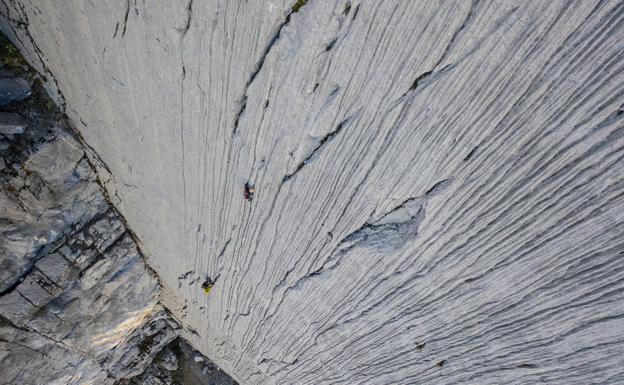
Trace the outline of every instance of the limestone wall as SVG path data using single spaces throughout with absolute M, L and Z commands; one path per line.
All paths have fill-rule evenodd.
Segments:
M 183 322 L 188 340 L 242 384 L 624 383 L 624 237 L 624 91 L 624 3 L 620 1 L 299 1 L 183 1 L 123 0 L 114 1 L 4 0 L 2 27 L 49 80 L 47 85 L 84 139 L 102 181 L 167 290 L 165 304 Z

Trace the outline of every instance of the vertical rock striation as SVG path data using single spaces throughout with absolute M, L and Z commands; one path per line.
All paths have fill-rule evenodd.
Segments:
M 0 7 L 2 28 L 46 79 L 46 86 L 84 140 L 87 154 L 112 202 L 124 216 L 149 264 L 158 274 L 163 287 L 162 303 L 181 321 L 181 333 L 194 346 L 243 384 L 624 383 L 624 237 L 624 3 L 620 1 L 307 1 L 60 1 L 6 0 Z M 23 253 L 3 280 L 11 289 L 29 269 L 39 246 L 16 237 Z M 51 212 L 42 218 L 52 224 L 57 215 L 80 222 L 79 214 Z M 99 367 L 114 370 L 96 355 Z M 51 238 L 47 224 L 39 236 Z

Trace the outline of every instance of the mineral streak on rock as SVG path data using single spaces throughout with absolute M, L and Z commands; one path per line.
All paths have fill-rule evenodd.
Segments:
M 0 26 L 46 80 L 45 85 L 81 136 L 97 174 L 163 286 L 161 302 L 181 323 L 180 334 L 241 384 L 377 384 L 624 383 L 624 1 L 406 1 L 402 0 L 216 1 L 47 1 L 11 0 L 0 6 Z M 72 222 L 84 225 L 101 211 L 99 194 L 88 190 L 89 175 L 60 167 L 53 180 L 36 170 L 63 145 L 67 159 L 79 164 L 71 143 L 62 137 L 28 163 L 26 155 L 4 160 L 9 166 L 23 158 L 32 174 L 13 177 L 9 210 L 26 213 L 11 231 L 12 250 L 20 250 L 2 279 L 5 290 L 26 285 L 27 272 L 69 235 L 61 232 Z M 51 192 L 70 183 L 85 184 L 76 202 L 91 199 L 84 211 L 71 211 L 72 204 L 52 211 Z M 218 277 L 207 296 L 201 286 L 206 277 Z M 31 295 L 38 307 L 50 294 Z M 24 230 L 37 235 L 23 238 Z

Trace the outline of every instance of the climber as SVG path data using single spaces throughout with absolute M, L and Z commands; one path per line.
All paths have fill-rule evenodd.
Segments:
M 253 198 L 253 196 L 255 192 L 255 188 L 251 184 L 250 186 L 249 182 L 245 184 L 244 189 L 244 198 L 249 201 L 251 202 Z

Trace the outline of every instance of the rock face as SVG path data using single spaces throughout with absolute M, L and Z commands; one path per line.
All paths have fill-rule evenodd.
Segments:
M 159 303 L 160 287 L 156 275 L 145 263 L 121 218 L 109 204 L 79 141 L 71 134 L 58 111 L 37 83 L 34 95 L 23 102 L 16 99 L 3 107 L 11 112 L 0 112 L 0 134 L 7 145 L 0 153 L 0 251 L 0 384 L 14 385 L 21 384 L 111 384 L 140 377 L 149 381 L 152 372 L 147 369 L 166 346 L 177 337 L 180 326 Z M 33 75 L 27 71 L 20 76 L 7 78 L 27 85 L 30 92 Z M 224 378 L 224 373 L 216 373 L 202 377 L 201 385 L 211 378 Z M 176 360 L 186 358 L 186 352 L 180 351 L 173 355 Z
M 111 384 L 121 378 L 130 378 L 141 373 L 162 348 L 177 336 L 179 327 L 158 302 L 160 288 L 155 274 L 149 270 L 119 217 L 108 203 L 80 144 L 69 132 L 59 113 L 39 86 L 35 95 L 22 103 L 5 106 L 13 111 L 0 113 L 1 124 L 20 128 L 2 132 L 9 145 L 0 154 L 4 166 L 0 173 L 0 374 L 1 384 Z M 20 82 L 30 84 L 26 78 L 17 77 Z
M 192 348 L 188 344 L 185 340 L 178 338 L 166 346 L 146 369 L 142 374 L 129 380 L 123 380 L 116 385 L 156 385 L 173 384 L 196 385 L 238 385 L 232 379 L 219 368 L 205 359 L 203 355 Z
M 47 79 L 46 85 L 88 145 L 87 154 L 114 204 L 124 216 L 165 289 L 162 302 L 183 324 L 182 336 L 242 384 L 624 383 L 624 92 L 624 2 L 618 1 L 330 1 L 176 1 L 36 2 L 17 0 L 4 4 L 1 27 Z M 28 255 L 4 279 L 14 279 L 29 269 Z M 15 239 L 27 254 L 38 248 L 34 240 Z

